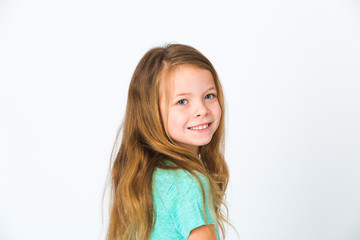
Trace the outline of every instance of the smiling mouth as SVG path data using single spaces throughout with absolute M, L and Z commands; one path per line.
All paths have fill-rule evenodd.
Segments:
M 205 124 L 193 127 L 189 127 L 188 129 L 193 130 L 202 130 L 207 128 L 212 124 L 210 123 L 206 124 Z

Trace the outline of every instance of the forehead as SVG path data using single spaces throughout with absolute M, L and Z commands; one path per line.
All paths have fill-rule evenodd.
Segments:
M 186 92 L 200 91 L 207 88 L 212 87 L 216 88 L 214 79 L 211 72 L 209 70 L 190 65 L 179 65 L 174 68 L 163 81 L 162 93 L 167 92 L 171 95 L 178 94 Z

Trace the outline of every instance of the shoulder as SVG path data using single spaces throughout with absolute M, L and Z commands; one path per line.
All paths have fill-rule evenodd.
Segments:
M 192 189 L 195 190 L 199 188 L 201 189 L 198 181 L 195 176 L 194 176 L 189 172 L 185 170 L 181 169 L 172 170 L 170 169 L 162 169 L 158 168 L 154 170 L 153 179 L 153 183 L 154 187 L 164 192 L 164 190 L 167 194 L 177 192 L 183 193 L 188 191 Z M 203 185 L 205 191 L 209 191 L 209 182 L 206 176 L 201 173 L 197 171 L 193 171 L 198 177 Z
M 166 211 L 178 233 L 180 233 L 186 240 L 192 230 L 206 224 L 216 224 L 216 219 L 212 202 L 212 198 L 210 192 L 210 187 L 208 179 L 204 175 L 199 172 L 195 171 L 194 172 L 201 182 L 203 186 L 204 191 L 203 193 L 199 181 L 188 171 L 179 169 L 175 170 L 161 169 L 156 169 L 153 175 L 153 189 L 155 204 L 155 209 L 157 204 L 161 205 L 163 208 L 157 210 L 160 211 Z
M 194 172 L 201 182 L 201 186 L 195 175 L 194 177 L 190 172 L 180 169 L 175 170 L 163 169 L 158 169 L 154 172 L 153 179 L 153 194 L 154 200 L 161 201 L 164 206 L 170 211 L 181 211 L 190 205 L 202 205 L 205 199 L 207 203 L 212 199 L 210 192 L 210 186 L 209 181 L 204 175 L 199 172 L 195 171 Z M 201 187 L 202 184 L 203 190 Z

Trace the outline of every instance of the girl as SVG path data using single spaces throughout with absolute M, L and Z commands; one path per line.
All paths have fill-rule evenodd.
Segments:
M 111 171 L 111 197 L 110 218 L 107 236 L 107 240 L 132 239 L 219 239 L 219 227 L 224 238 L 224 224 L 227 220 L 220 207 L 225 206 L 224 197 L 229 177 L 228 168 L 223 156 L 224 138 L 224 106 L 223 93 L 216 71 L 208 59 L 195 49 L 189 46 L 177 44 L 171 44 L 161 48 L 153 48 L 146 53 L 137 65 L 129 86 L 126 114 L 123 124 L 118 133 L 122 132 L 121 146 L 115 155 L 116 141 L 111 156 L 115 156 Z

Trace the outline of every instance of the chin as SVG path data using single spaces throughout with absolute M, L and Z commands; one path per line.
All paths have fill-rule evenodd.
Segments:
M 201 142 L 196 143 L 198 144 L 192 144 L 199 147 L 207 145 L 211 142 L 211 138 L 210 140 Z

